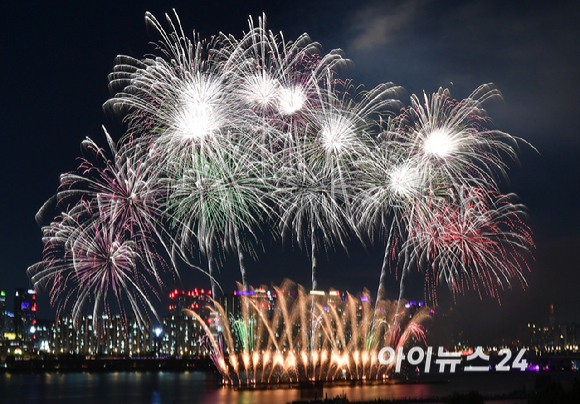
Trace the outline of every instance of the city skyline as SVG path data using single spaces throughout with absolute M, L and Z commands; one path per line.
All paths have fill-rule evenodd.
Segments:
M 301 286 L 289 281 L 282 285 L 269 289 L 260 288 L 230 293 L 218 298 L 219 311 L 212 311 L 210 301 L 211 291 L 195 288 L 188 291 L 171 290 L 168 296 L 170 304 L 158 320 L 139 325 L 135 316 L 129 312 L 125 318 L 119 314 L 103 314 L 94 319 L 90 313 L 75 319 L 66 313 L 54 320 L 37 318 L 34 310 L 30 310 L 35 301 L 36 294 L 33 290 L 17 289 L 16 293 L 23 304 L 10 313 L 4 328 L 0 327 L 0 346 L 4 355 L 9 354 L 18 347 L 20 354 L 33 355 L 53 354 L 57 356 L 74 354 L 104 356 L 126 356 L 146 359 L 156 357 L 205 357 L 209 356 L 207 334 L 211 332 L 214 338 L 222 334 L 223 318 L 222 308 L 227 314 L 230 322 L 238 320 L 248 302 L 260 309 L 271 324 L 286 324 L 280 318 L 279 304 L 285 305 L 285 299 L 299 296 L 304 291 Z M 428 308 L 423 301 L 408 301 L 403 305 L 418 326 L 415 343 L 421 345 L 441 346 L 446 349 L 465 352 L 480 347 L 497 352 L 501 347 L 524 347 L 533 352 L 550 355 L 559 352 L 577 353 L 580 345 L 580 324 L 557 321 L 553 305 L 549 310 L 549 314 L 538 324 L 531 322 L 519 324 L 519 332 L 516 336 L 499 335 L 493 340 L 471 340 L 453 320 L 448 312 L 437 312 Z M 308 299 L 315 299 L 329 316 L 335 311 L 347 325 L 352 320 L 364 329 L 365 318 L 363 305 L 375 306 L 375 302 L 365 293 L 352 296 L 348 291 L 326 290 L 310 291 Z M 242 334 L 236 335 L 228 352 L 241 352 Z M 349 306 L 355 302 L 357 315 L 352 318 L 342 316 L 350 311 Z M 382 310 L 397 306 L 396 302 L 387 302 Z M 348 328 L 345 336 L 348 342 L 352 328 Z M 264 343 L 258 331 L 256 343 Z M 296 304 L 301 305 L 298 299 L 291 304 Z
M 567 339 L 580 346 L 580 323 L 562 319 L 557 310 L 551 305 L 545 308 L 537 320 L 522 317 L 517 320 L 512 329 L 499 329 L 488 335 L 475 335 L 465 331 L 454 310 L 456 306 L 444 307 L 429 310 L 433 321 L 427 321 L 424 325 L 428 343 L 451 347 L 470 346 L 497 346 L 501 345 L 532 346 L 541 342 L 546 350 L 565 349 Z M 178 322 L 189 329 L 197 329 L 199 324 L 194 317 L 189 317 L 185 310 L 194 310 L 203 320 L 212 317 L 208 296 L 213 296 L 210 289 L 192 287 L 167 291 L 163 299 L 167 305 L 158 311 L 159 319 L 151 318 L 147 323 L 148 333 L 153 335 L 158 329 L 162 335 L 176 327 L 168 324 L 176 317 Z M 29 303 L 26 307 L 5 307 L 6 319 L 1 318 L 0 341 L 4 332 L 11 336 L 5 342 L 20 341 L 25 345 L 32 342 L 29 328 L 31 324 L 38 327 L 37 322 L 46 328 L 47 324 L 60 323 L 68 324 L 67 330 L 77 323 L 71 316 L 71 312 L 63 312 L 59 317 L 38 315 L 44 307 L 36 307 L 37 291 L 17 287 L 14 295 L 29 296 L 24 300 L 36 306 L 32 314 Z M 251 286 L 246 292 L 241 289 L 228 291 L 216 298 L 227 312 L 230 320 L 240 315 L 240 306 L 234 302 L 242 296 L 269 300 L 273 310 L 277 297 L 276 285 L 255 287 Z M 350 295 L 364 302 L 369 300 L 372 307 L 376 302 L 367 289 L 356 292 L 331 288 L 327 290 L 310 291 L 311 296 L 326 296 L 329 302 L 338 296 L 344 303 L 345 297 Z M 109 318 L 116 319 L 115 327 L 121 332 L 131 334 L 134 327 L 138 327 L 133 313 L 127 310 L 125 319 L 118 313 L 101 313 L 97 318 L 101 321 Z M 93 315 L 83 313 L 78 320 L 79 328 L 73 332 L 80 337 L 85 334 L 84 328 L 91 329 Z M 412 306 L 418 308 L 426 306 L 425 302 L 408 300 L 404 307 Z M 302 286 L 289 281 L 297 289 L 289 292 L 293 296 Z M 27 321 L 26 326 L 17 326 L 16 319 L 22 323 Z M 200 328 L 198 337 L 204 334 Z M 175 337 L 169 337 L 175 344 Z M 0 299 L 0 309 L 4 302 Z M 6 292 L 0 289 L 0 293 L 4 293 L 5 298 Z M 167 346 L 164 352 L 170 352 Z M 18 328 L 24 329 L 19 334 Z M 565 337 L 567 328 L 569 335 Z M 51 310 L 44 310 L 45 314 Z M 200 341 L 196 339 L 190 343 Z
M 526 145 L 521 145 L 522 168 L 512 167 L 512 188 L 530 208 L 530 223 L 537 246 L 531 274 L 526 274 L 529 284 L 523 293 L 518 285 L 502 294 L 503 307 L 488 299 L 480 300 L 472 290 L 454 306 L 464 318 L 467 327 L 476 315 L 481 322 L 499 327 L 528 311 L 531 315 L 551 303 L 564 309 L 564 318 L 577 319 L 579 306 L 570 299 L 578 284 L 577 259 L 572 252 L 578 244 L 577 227 L 577 160 L 572 159 L 578 146 L 577 132 L 578 123 L 572 120 L 572 110 L 565 109 L 574 103 L 565 99 L 573 95 L 574 81 L 566 88 L 561 85 L 577 62 L 567 57 L 565 43 L 553 49 L 553 63 L 562 62 L 561 71 L 546 61 L 528 44 L 517 52 L 528 26 L 537 27 L 540 15 L 544 16 L 547 5 L 532 3 L 522 10 L 494 3 L 488 8 L 477 2 L 470 2 L 470 6 L 433 9 L 451 20 L 479 11 L 499 25 L 497 37 L 487 32 L 479 32 L 487 43 L 471 43 L 476 49 L 468 57 L 452 51 L 449 62 L 456 65 L 445 73 L 447 61 L 435 52 L 447 49 L 436 45 L 426 53 L 432 72 L 416 64 L 413 74 L 405 75 L 405 68 L 420 60 L 416 54 L 426 51 L 418 40 L 428 41 L 422 32 L 412 31 L 412 23 L 426 21 L 421 8 L 435 7 L 429 2 L 414 2 L 414 7 L 406 8 L 394 3 L 389 8 L 370 2 L 361 5 L 357 12 L 361 22 L 348 17 L 346 11 L 336 11 L 336 18 L 347 23 L 336 39 L 330 38 L 333 27 L 312 24 L 312 14 L 297 26 L 282 8 L 258 9 L 252 6 L 234 16 L 203 24 L 188 7 L 176 5 L 188 32 L 194 27 L 207 37 L 220 31 L 238 33 L 245 28 L 246 13 L 257 17 L 263 10 L 268 14 L 270 28 L 277 32 L 281 30 L 291 39 L 304 30 L 327 49 L 345 46 L 346 56 L 355 61 L 357 79 L 369 87 L 381 81 L 392 81 L 406 88 L 408 93 L 433 92 L 439 85 L 450 87 L 454 97 L 462 98 L 482 82 L 494 81 L 504 94 L 505 104 L 492 106 L 489 111 L 498 128 L 528 141 L 540 151 L 539 156 Z M 87 20 L 100 15 L 107 24 L 94 22 L 94 32 L 106 31 L 106 39 L 95 43 L 80 35 L 96 47 L 85 72 L 77 57 L 65 58 L 67 47 L 84 45 L 73 41 L 66 24 L 75 24 L 74 18 L 66 18 L 67 10 L 52 10 L 54 21 L 66 22 L 61 29 L 53 30 L 51 44 L 41 43 L 36 51 L 49 56 L 39 71 L 45 81 L 31 90 L 49 87 L 51 74 L 60 77 L 60 85 L 44 92 L 44 109 L 59 105 L 53 115 L 60 117 L 58 122 L 45 115 L 42 107 L 35 107 L 42 125 L 35 126 L 15 113 L 21 119 L 9 120 L 8 130 L 20 135 L 10 136 L 3 172 L 8 173 L 9 167 L 26 166 L 17 173 L 24 180 L 16 181 L 11 175 L 6 178 L 10 200 L 3 210 L 16 213 L 7 218 L 3 235 L 17 235 L 2 240 L 3 255 L 2 276 L 7 282 L 6 290 L 23 284 L 25 268 L 37 261 L 40 254 L 40 231 L 34 222 L 34 212 L 53 194 L 58 182 L 57 175 L 75 169 L 79 143 L 88 135 L 103 144 L 99 126 L 104 123 L 117 140 L 120 136 L 110 118 L 101 112 L 100 106 L 106 99 L 106 75 L 110 72 L 115 54 L 130 53 L 137 57 L 154 50 L 146 43 L 156 39 L 154 35 L 146 32 L 142 18 L 144 11 L 127 8 L 117 15 L 101 10 L 78 10 Z M 348 263 L 343 265 L 345 254 L 339 253 L 321 268 L 321 283 L 325 286 L 357 290 L 365 286 L 374 291 L 378 276 L 376 259 L 355 248 Z M 308 276 L 308 267 L 303 256 L 294 257 L 288 250 L 265 257 L 249 274 L 251 284 L 276 282 L 287 276 L 299 281 Z M 562 37 L 573 45 L 578 39 L 564 13 L 573 3 L 562 2 L 547 11 L 548 19 L 563 18 L 563 28 L 572 31 Z M 379 49 L 396 49 L 397 61 L 387 61 L 383 71 L 377 72 L 377 61 L 367 62 L 369 55 L 376 56 Z M 393 26 L 392 31 L 369 32 L 376 20 L 368 13 L 373 9 Z M 40 39 L 36 33 L 47 27 L 36 21 L 28 26 L 8 27 L 12 34 L 24 30 Z M 423 28 L 441 40 L 448 39 L 454 28 L 438 29 L 427 24 Z M 548 47 L 556 37 L 555 27 L 544 27 L 542 46 Z M 23 74 L 17 67 L 18 56 L 28 57 L 33 55 L 18 53 L 18 47 L 12 49 L 15 62 L 7 76 Z M 66 76 L 58 76 L 61 69 L 68 71 L 67 66 L 74 66 L 71 80 L 82 85 L 66 85 Z M 28 91 L 10 92 L 15 106 L 22 108 L 21 94 Z M 464 49 L 467 45 L 458 41 L 447 41 L 451 50 Z M 536 76 L 556 81 L 556 85 L 529 80 Z M 555 270 L 557 274 L 553 290 L 545 286 Z M 298 274 L 286 263 L 288 255 L 301 270 Z M 549 90 L 564 94 L 551 104 Z M 40 62 L 37 56 L 22 64 L 30 67 Z M 121 44 L 112 38 L 122 32 L 126 34 Z M 536 61 L 539 65 L 534 65 L 508 64 L 515 59 L 516 63 Z M 541 69 L 557 69 L 545 78 Z M 268 271 L 282 265 L 270 279 Z M 159 16 L 169 9 L 151 10 Z M 551 140 L 545 140 L 549 133 L 557 135 Z M 237 279 L 234 271 L 230 271 L 232 282 Z M 365 267 L 369 269 L 363 276 L 358 276 Z M 34 13 L 23 20 L 38 18 Z M 360 25 L 364 18 L 368 19 L 367 26 Z M 37 140 L 24 145 L 24 139 Z M 61 134 L 56 128 L 65 124 Z M 80 97 L 82 104 L 71 101 Z M 70 113 L 55 112 L 70 109 Z M 26 83 L 23 78 L 14 82 Z M 26 199 L 20 203 L 19 195 Z M 51 135 L 39 135 L 45 131 Z

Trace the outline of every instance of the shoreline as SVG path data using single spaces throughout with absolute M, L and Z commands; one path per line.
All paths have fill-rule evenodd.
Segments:
M 147 358 L 107 357 L 103 358 L 95 357 L 86 357 L 69 357 L 34 359 L 25 359 L 6 361 L 0 368 L 0 374 L 9 373 L 32 373 L 55 372 L 106 372 L 129 371 L 184 371 L 191 370 L 209 372 L 214 372 L 215 368 L 211 360 L 207 359 L 181 358 Z

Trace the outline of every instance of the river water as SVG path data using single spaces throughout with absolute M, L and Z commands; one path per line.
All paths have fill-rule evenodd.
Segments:
M 464 393 L 471 391 L 477 391 L 483 394 L 502 394 L 524 389 L 528 392 L 533 391 L 536 385 L 537 374 L 533 372 L 509 373 L 469 374 L 452 375 L 449 382 L 443 383 L 349 386 L 328 386 L 316 389 L 285 388 L 249 391 L 219 386 L 214 375 L 207 372 L 194 371 L 192 372 L 128 372 L 94 373 L 87 372 L 71 373 L 8 373 L 0 374 L 0 402 L 4 403 L 115 404 L 149 403 L 154 404 L 186 403 L 191 404 L 228 404 L 232 403 L 245 404 L 285 404 L 293 401 L 344 395 L 351 401 L 363 400 L 439 397 L 447 396 L 455 392 Z M 571 372 L 542 376 L 562 381 L 566 388 L 577 374 Z M 513 404 L 517 400 L 505 401 Z

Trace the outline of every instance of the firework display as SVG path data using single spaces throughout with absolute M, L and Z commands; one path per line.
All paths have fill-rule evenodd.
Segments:
M 500 185 L 507 176 L 507 160 L 517 160 L 517 138 L 491 128 L 482 103 L 502 95 L 490 84 L 479 87 L 465 100 L 454 100 L 446 89 L 421 98 L 413 95 L 409 107 L 404 107 L 403 89 L 389 82 L 363 92 L 340 76 L 349 62 L 338 49 L 323 55 L 320 45 L 304 34 L 292 43 L 266 29 L 265 16 L 255 24 L 251 19 L 249 29 L 240 39 L 222 33 L 208 41 L 185 35 L 178 17 L 167 17 L 168 30 L 148 12 L 145 21 L 159 33 L 158 54 L 141 60 L 119 55 L 108 82 L 114 95 L 103 107 L 123 117 L 128 129 L 117 144 L 106 134 L 111 155 L 88 138 L 83 144 L 87 154 L 76 171 L 62 175 L 56 195 L 39 211 L 39 221 L 55 205 L 60 213 L 43 229 L 44 259 L 27 270 L 34 286 L 46 288 L 60 312 L 70 307 L 75 316 L 91 303 L 94 314 L 109 309 L 110 293 L 120 308 L 128 302 L 140 322 L 157 315 L 154 303 L 165 276 L 178 276 L 178 261 L 208 275 L 215 295 L 216 272 L 231 252 L 238 258 L 242 290 L 249 290 L 246 260 L 256 258 L 264 234 L 300 247 L 311 259 L 312 290 L 317 289 L 317 263 L 324 252 L 369 240 L 384 247 L 384 259 L 374 311 L 385 305 L 384 284 L 388 270 L 399 271 L 400 281 L 411 270 L 424 271 L 427 301 L 436 302 L 436 286 L 446 283 L 454 294 L 470 288 L 494 296 L 514 279 L 524 284 L 525 255 L 533 246 L 530 229 L 523 223 L 524 206 L 513 202 L 514 196 L 501 194 Z M 297 377 L 298 364 L 286 376 Z M 310 311 L 322 313 L 311 301 Z M 269 371 L 261 364 L 261 379 Z M 352 372 L 366 373 L 362 365 Z M 248 371 L 258 369 L 243 362 Z
M 400 305 L 398 301 L 380 300 L 372 302 L 367 289 L 359 297 L 333 290 L 328 292 L 316 291 L 307 292 L 300 286 L 287 279 L 279 286 L 268 292 L 263 288 L 244 290 L 240 284 L 235 304 L 238 313 L 228 315 L 222 306 L 215 302 L 209 306 L 213 312 L 210 326 L 195 311 L 185 309 L 186 313 L 197 320 L 205 329 L 206 337 L 205 344 L 212 360 L 222 375 L 224 384 L 251 385 L 270 383 L 290 383 L 300 381 L 331 381 L 343 379 L 372 381 L 385 379 L 393 368 L 392 364 L 381 364 L 378 360 L 378 353 L 385 345 L 398 349 L 413 344 L 426 345 L 424 323 L 431 321 L 430 309 L 422 303 L 410 302 Z

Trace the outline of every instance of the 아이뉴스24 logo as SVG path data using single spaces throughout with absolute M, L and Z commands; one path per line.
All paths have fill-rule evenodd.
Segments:
M 499 372 L 514 369 L 525 370 L 527 366 L 527 361 L 523 359 L 526 349 L 522 348 L 510 364 L 512 356 L 512 351 L 506 348 L 499 351 L 498 356 L 503 357 L 501 361 L 493 367 L 489 364 L 490 356 L 485 354 L 482 347 L 477 347 L 475 351 L 469 355 L 464 356 L 461 352 L 446 352 L 443 347 L 438 347 L 437 355 L 433 365 L 438 366 L 438 372 L 443 373 L 448 369 L 450 373 L 455 373 L 457 366 L 463 364 L 463 368 L 464 372 L 488 372 L 492 369 Z M 415 366 L 421 364 L 425 359 L 424 373 L 430 373 L 432 365 L 433 347 L 427 347 L 426 350 L 421 347 L 416 346 L 403 353 L 403 347 L 399 347 L 396 353 L 392 347 L 385 347 L 380 350 L 378 356 L 378 361 L 383 365 L 391 365 L 395 362 L 395 374 L 400 372 L 403 361 Z M 487 362 L 487 365 L 482 365 L 481 362 Z M 477 366 L 473 365 L 477 359 Z

